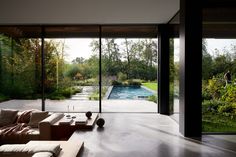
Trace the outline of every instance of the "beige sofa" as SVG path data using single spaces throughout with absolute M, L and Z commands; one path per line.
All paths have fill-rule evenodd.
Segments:
M 51 113 L 47 115 L 47 117 L 42 120 L 38 122 L 37 122 L 37 118 L 31 119 L 30 118 L 30 122 L 28 124 L 24 123 L 17 123 L 15 119 L 15 121 L 13 124 L 9 124 L 5 126 L 0 127 L 0 146 L 1 144 L 12 143 L 26 143 L 30 141 L 31 140 L 51 140 L 51 125 L 63 117 L 65 115 L 62 113 Z M 34 127 L 30 125 L 29 126 L 27 125 L 31 123 L 31 120 L 37 123 L 34 123 Z M 22 112 L 18 112 L 16 118 L 20 116 Z M 1 114 L 0 117 L 1 119 Z
M 80 152 L 83 148 L 84 144 L 84 142 L 80 141 L 75 142 L 69 141 L 31 141 L 26 144 L 18 144 L 4 145 L 0 146 L 0 156 L 3 157 L 78 157 L 80 153 Z

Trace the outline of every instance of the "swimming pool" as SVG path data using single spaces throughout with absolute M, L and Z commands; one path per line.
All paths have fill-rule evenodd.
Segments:
M 112 90 L 108 98 L 109 99 L 145 99 L 149 96 L 154 95 L 154 93 L 142 87 L 134 86 L 114 86 L 112 89 Z

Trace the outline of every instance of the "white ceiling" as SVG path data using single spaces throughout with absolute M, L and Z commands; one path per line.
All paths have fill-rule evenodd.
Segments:
M 179 0 L 37 0 L 1 0 L 0 5 L 0 25 L 7 24 L 154 24 L 167 23 L 176 13 L 179 9 Z

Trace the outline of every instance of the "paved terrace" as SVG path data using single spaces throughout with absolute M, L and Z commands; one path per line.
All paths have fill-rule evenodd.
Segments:
M 154 113 L 157 112 L 157 105 L 156 103 L 145 100 L 102 100 L 102 112 L 150 112 Z M 99 102 L 97 101 L 83 100 L 46 100 L 45 103 L 45 110 L 49 111 L 64 112 L 68 112 L 68 105 L 69 107 L 69 112 L 88 112 L 86 111 L 98 112 L 99 110 Z M 41 110 L 41 100 L 39 99 L 37 100 L 11 100 L 4 102 L 0 103 L 0 108 L 9 109 L 27 110 L 28 109 L 37 109 Z

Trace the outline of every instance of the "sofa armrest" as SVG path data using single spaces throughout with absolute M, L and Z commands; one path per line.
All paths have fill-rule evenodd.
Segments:
M 62 113 L 55 113 L 51 115 L 45 119 L 40 122 L 39 125 L 40 139 L 43 140 L 51 140 L 51 125 L 53 124 L 62 118 L 65 115 Z

